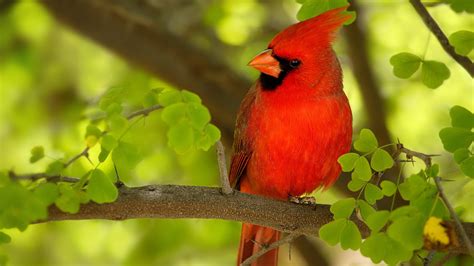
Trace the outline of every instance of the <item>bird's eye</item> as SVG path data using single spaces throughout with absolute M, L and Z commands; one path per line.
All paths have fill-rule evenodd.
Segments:
M 298 59 L 294 59 L 289 62 L 289 66 L 292 68 L 295 68 L 299 66 L 300 65 L 300 61 Z

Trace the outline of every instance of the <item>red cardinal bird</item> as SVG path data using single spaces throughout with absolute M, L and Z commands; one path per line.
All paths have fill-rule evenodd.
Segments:
M 261 76 L 242 101 L 236 124 L 234 136 L 233 153 L 229 175 L 231 184 L 242 192 L 283 200 L 309 193 L 319 187 L 327 187 L 334 183 L 341 171 L 337 160 L 339 156 L 349 151 L 352 137 L 352 116 L 348 100 L 343 91 L 341 67 L 331 45 L 336 31 L 350 16 L 341 13 L 346 7 L 332 10 L 318 16 L 288 27 L 273 38 L 267 49 L 255 57 L 249 64 L 261 72 Z M 267 245 L 279 239 L 281 233 L 270 228 L 249 224 L 243 224 L 238 259 L 238 265 Z M 277 265 L 278 249 L 268 252 L 251 265 Z

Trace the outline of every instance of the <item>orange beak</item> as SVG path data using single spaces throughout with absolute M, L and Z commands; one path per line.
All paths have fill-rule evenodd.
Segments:
M 262 52 L 253 58 L 248 64 L 248 66 L 250 66 L 258 70 L 263 73 L 274 77 L 277 78 L 282 70 L 280 67 L 280 63 L 272 56 L 272 52 L 274 52 L 270 49 L 267 49 Z

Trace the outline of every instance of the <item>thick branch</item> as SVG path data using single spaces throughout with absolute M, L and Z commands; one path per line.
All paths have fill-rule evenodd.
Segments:
M 426 8 L 420 0 L 410 0 L 410 2 L 416 11 L 422 19 L 424 23 L 433 34 L 434 34 L 445 51 L 456 61 L 469 73 L 471 77 L 474 77 L 474 64 L 468 57 L 460 55 L 456 53 L 454 47 L 450 44 L 448 39 L 439 26 L 433 18 L 429 13 Z
M 182 218 L 221 219 L 250 223 L 273 228 L 284 232 L 311 235 L 317 235 L 320 227 L 332 220 L 332 215 L 329 210 L 330 205 L 300 205 L 288 202 L 278 201 L 235 191 L 232 195 L 224 195 L 219 188 L 167 185 L 149 186 L 133 188 L 121 187 L 119 196 L 116 202 L 107 204 L 88 203 L 81 206 L 80 211 L 76 214 L 70 214 L 62 212 L 54 206 L 50 208 L 48 221 L 97 219 L 118 220 L 141 218 L 169 218 L 173 219 Z M 359 227 L 363 236 L 368 236 L 369 232 L 368 228 L 354 216 L 353 220 Z M 474 223 L 463 223 L 464 227 L 471 240 L 474 239 Z M 450 248 L 452 252 L 467 253 L 466 246 Z

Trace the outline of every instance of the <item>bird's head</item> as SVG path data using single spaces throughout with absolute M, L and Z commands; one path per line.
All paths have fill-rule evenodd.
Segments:
M 337 30 L 351 16 L 342 13 L 347 7 L 343 7 L 328 11 L 316 17 L 294 24 L 277 34 L 270 43 L 268 48 L 253 58 L 248 65 L 258 70 L 262 73 L 261 78 L 264 88 L 270 89 L 274 89 L 284 82 L 289 82 L 296 84 L 303 82 L 305 83 L 314 84 L 328 71 L 332 71 L 334 67 L 340 68 L 331 47 L 331 43 Z

